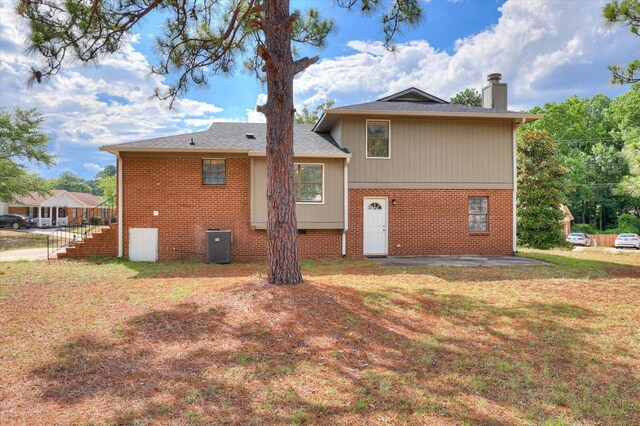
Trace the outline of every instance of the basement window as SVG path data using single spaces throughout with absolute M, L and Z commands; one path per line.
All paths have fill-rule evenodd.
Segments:
M 469 232 L 488 232 L 488 197 L 482 197 L 474 196 L 468 198 L 468 228 Z
M 202 159 L 202 185 L 225 185 L 226 179 L 226 163 L 224 159 Z

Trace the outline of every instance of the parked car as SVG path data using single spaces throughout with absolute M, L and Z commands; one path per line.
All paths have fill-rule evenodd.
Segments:
M 578 245 L 587 247 L 592 245 L 592 240 L 586 234 L 582 233 L 572 233 L 567 236 L 566 241 L 573 245 Z
M 624 248 L 626 247 L 631 248 L 640 249 L 640 237 L 636 234 L 626 233 L 628 234 L 621 234 L 616 237 L 614 245 L 615 245 L 615 248 Z
M 27 216 L 15 214 L 9 214 L 0 216 L 0 227 L 11 227 L 16 230 L 22 227 L 25 228 L 29 228 L 36 225 L 36 221 Z

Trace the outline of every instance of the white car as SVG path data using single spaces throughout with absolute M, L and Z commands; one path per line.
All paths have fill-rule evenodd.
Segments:
M 617 236 L 614 244 L 616 248 L 624 248 L 626 247 L 631 248 L 640 249 L 640 238 L 637 234 L 633 234 L 630 233 L 626 234 L 621 234 Z
M 591 246 L 592 242 L 591 240 L 586 234 L 582 233 L 572 233 L 567 236 L 566 241 L 573 245 L 578 245 L 588 247 L 586 246 Z

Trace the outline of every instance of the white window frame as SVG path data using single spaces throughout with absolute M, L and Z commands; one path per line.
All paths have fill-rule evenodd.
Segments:
M 211 186 L 216 187 L 226 186 L 227 182 L 227 171 L 226 162 L 227 158 L 201 158 L 201 185 L 204 186 Z M 204 181 L 204 172 L 203 168 L 204 164 L 204 160 L 220 160 L 224 161 L 224 183 L 222 184 L 205 184 Z
M 366 119 L 365 126 L 365 158 L 375 160 L 387 160 L 391 159 L 391 120 L 385 119 Z M 388 132 L 389 135 L 388 140 L 388 157 L 370 157 L 368 154 L 368 122 L 387 122 L 389 131 Z
M 324 163 L 294 162 L 294 168 L 299 165 L 320 165 L 322 174 L 322 202 L 306 201 L 296 201 L 296 204 L 311 205 L 325 205 L 325 165 Z M 297 186 L 295 190 L 297 193 Z M 294 183 L 295 185 L 295 180 Z

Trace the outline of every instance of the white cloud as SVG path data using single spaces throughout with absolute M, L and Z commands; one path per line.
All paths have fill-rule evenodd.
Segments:
M 266 117 L 261 113 L 256 110 L 256 108 L 251 109 L 246 110 L 247 117 L 247 121 L 251 123 L 266 123 Z M 257 96 L 256 105 L 262 105 L 266 104 L 268 98 L 266 94 L 262 93 Z
M 48 81 L 29 90 L 25 84 L 32 61 L 23 54 L 24 23 L 14 13 L 9 0 L 0 0 L 0 57 L 0 104 L 4 106 L 17 105 L 24 107 L 35 107 L 45 114 L 44 130 L 53 137 L 54 152 L 59 153 L 68 150 L 70 145 L 102 145 L 130 141 L 200 129 L 210 124 L 222 109 L 211 104 L 190 99 L 176 101 L 175 110 L 169 110 L 166 102 L 149 98 L 156 88 L 166 88 L 163 79 L 157 76 L 148 76 L 150 65 L 145 56 L 134 48 L 139 39 L 139 35 L 131 35 L 120 53 L 103 59 L 98 67 L 66 66 L 61 73 Z
M 89 162 L 87 162 L 83 164 L 83 167 L 87 170 L 96 173 L 102 170 L 104 168 L 103 167 L 97 164 Z
M 339 104 L 369 100 L 413 86 L 447 99 L 454 94 L 467 87 L 481 88 L 485 83 L 486 75 L 493 72 L 502 72 L 504 81 L 510 84 L 510 105 L 512 109 L 528 107 L 551 100 L 560 99 L 575 93 L 585 97 L 608 89 L 607 64 L 630 61 L 637 53 L 638 39 L 630 36 L 626 30 L 611 31 L 604 28 L 601 12 L 604 0 L 594 2 L 541 0 L 521 1 L 509 0 L 500 7 L 501 16 L 497 24 L 479 33 L 457 41 L 453 53 L 435 50 L 426 40 L 416 40 L 400 44 L 394 53 L 386 51 L 381 42 L 351 41 L 346 45 L 355 53 L 322 61 L 310 67 L 295 80 L 296 99 L 302 103 L 315 103 L 327 98 L 337 98 Z

